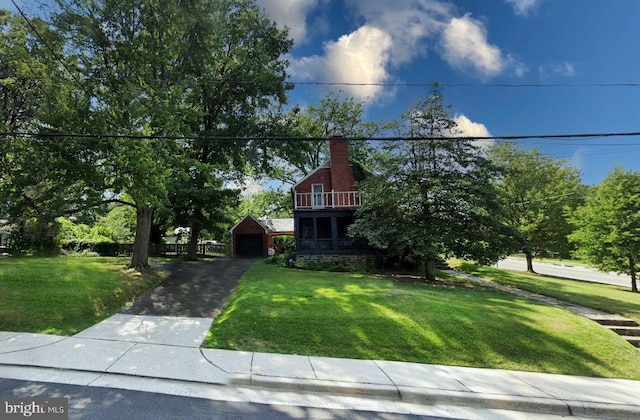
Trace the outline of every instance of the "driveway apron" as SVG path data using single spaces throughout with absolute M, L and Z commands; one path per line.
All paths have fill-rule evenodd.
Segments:
M 204 262 L 176 264 L 171 264 L 172 272 L 160 285 L 125 309 L 120 314 L 182 317 L 215 318 L 221 311 L 223 306 L 233 290 L 238 285 L 240 277 L 245 273 L 256 260 L 252 259 L 224 258 L 217 258 L 212 261 Z

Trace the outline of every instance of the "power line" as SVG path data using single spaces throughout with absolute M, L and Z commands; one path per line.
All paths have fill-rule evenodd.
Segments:
M 485 84 L 473 83 L 444 83 L 438 82 L 439 86 L 447 88 L 506 88 L 510 89 L 529 88 L 636 88 L 640 87 L 640 83 L 625 82 L 621 83 L 592 83 L 558 84 L 533 83 L 521 84 L 503 84 L 489 83 Z M 394 82 L 384 83 L 362 82 L 326 81 L 302 81 L 290 80 L 285 83 L 295 86 L 329 86 L 340 87 L 340 86 L 353 87 L 433 87 L 436 82 Z M 190 83 L 199 84 L 210 84 L 223 83 L 240 85 L 275 84 L 281 82 L 270 82 L 251 80 L 211 79 L 190 80 Z M 43 79 L 54 80 L 57 78 L 53 75 L 33 75 L 32 79 Z M 54 53 L 45 43 L 46 48 Z
M 525 84 L 479 84 L 457 83 L 438 83 L 438 86 L 454 88 L 462 87 L 481 88 L 574 88 L 597 87 L 640 87 L 640 83 L 596 83 L 574 84 L 543 84 L 539 83 Z M 295 85 L 339 86 L 366 87 L 368 86 L 379 87 L 430 87 L 434 86 L 434 82 L 430 83 L 404 83 L 400 82 L 390 83 L 365 83 L 343 82 L 313 82 L 292 81 L 288 82 Z M 253 83 L 249 81 L 245 83 Z
M 36 133 L 15 131 L 13 132 L 0 132 L 0 136 L 7 137 L 19 137 L 48 139 L 55 138 L 114 139 L 145 140 L 188 140 L 213 141 L 323 141 L 328 139 L 323 137 L 285 136 L 248 136 L 244 137 L 234 136 L 205 136 L 161 135 L 112 134 L 54 133 Z M 464 141 L 491 140 L 501 140 L 510 141 L 530 139 L 564 139 L 568 140 L 621 137 L 640 137 L 640 132 L 612 132 L 610 133 L 590 133 L 568 134 L 533 135 L 488 136 L 468 137 L 440 136 L 419 136 L 415 137 L 401 136 L 348 137 L 349 140 L 362 141 Z

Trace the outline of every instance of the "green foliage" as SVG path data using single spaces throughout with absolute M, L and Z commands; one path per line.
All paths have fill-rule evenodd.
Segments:
M 630 275 L 632 291 L 638 292 L 637 281 L 638 263 L 640 259 L 640 172 L 629 172 L 617 167 L 595 190 L 592 190 L 587 196 L 585 204 L 577 209 L 572 218 L 577 230 L 569 237 L 578 247 L 577 254 L 603 271 L 613 271 Z
M 273 218 L 289 218 L 293 217 L 293 201 L 290 193 L 284 192 L 279 189 L 277 190 L 264 190 L 244 198 L 239 204 L 237 212 L 239 217 L 250 214 L 258 218 L 264 217 Z
M 105 138 L 40 140 L 8 139 L 0 143 L 2 171 L 0 175 L 0 214 L 8 215 L 12 224 L 28 224 L 33 218 L 39 226 L 51 225 L 56 217 L 77 213 L 108 202 L 125 202 L 136 209 L 136 230 L 132 266 L 141 269 L 148 267 L 147 254 L 153 216 L 173 211 L 176 219 L 188 215 L 195 237 L 200 229 L 218 230 L 228 194 L 220 188 L 234 170 L 245 168 L 247 156 L 256 154 L 243 142 L 225 144 L 200 141 L 171 141 L 160 138 L 141 140 L 112 138 L 108 135 L 252 136 L 257 132 L 257 116 L 286 99 L 287 62 L 283 57 L 293 45 L 285 30 L 280 30 L 252 0 L 200 0 L 184 3 L 123 0 L 55 0 L 53 5 L 41 5 L 49 14 L 33 20 L 64 66 L 29 32 L 19 18 L 0 14 L 1 96 L 12 115 L 1 114 L 0 128 L 37 127 L 49 133 L 84 133 L 105 134 Z M 237 80 L 251 80 L 257 83 L 238 84 Z
M 505 225 L 502 207 L 499 203 L 494 181 L 499 171 L 483 155 L 480 149 L 469 138 L 454 141 L 424 140 L 398 141 L 385 145 L 376 165 L 378 173 L 361 183 L 360 191 L 363 203 L 357 210 L 355 223 L 349 229 L 351 236 L 367 238 L 370 245 L 402 260 L 427 261 L 426 276 L 432 281 L 434 275 L 431 263 L 444 255 L 453 255 L 477 260 L 484 263 L 495 261 L 512 250 L 513 231 Z M 419 138 L 447 136 L 455 133 L 456 124 L 449 116 L 440 91 L 436 86 L 428 98 L 417 104 L 404 116 L 406 136 Z
M 583 200 L 585 189 L 580 183 L 580 175 L 578 170 L 570 166 L 563 160 L 555 160 L 533 149 L 525 151 L 509 143 L 499 143 L 490 148 L 490 156 L 494 163 L 504 168 L 503 176 L 498 184 L 502 205 L 507 211 L 509 224 L 519 232 L 520 248 L 526 254 L 529 261 L 534 257 L 556 255 L 568 258 L 572 249 L 567 237 L 574 230 L 567 217 Z

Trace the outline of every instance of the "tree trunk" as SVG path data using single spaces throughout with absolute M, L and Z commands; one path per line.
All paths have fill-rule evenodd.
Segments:
M 153 208 L 147 205 L 144 205 L 136 209 L 136 232 L 134 241 L 132 258 L 127 268 L 131 268 L 141 272 L 146 270 L 150 267 L 148 261 L 149 242 L 150 236 L 153 212 Z
M 188 259 L 193 261 L 197 260 L 197 249 L 198 247 L 199 227 L 191 227 L 191 231 L 190 236 L 188 243 L 187 248 Z
M 635 260 L 633 256 L 629 254 L 628 260 L 629 258 L 629 263 L 631 276 L 631 280 L 632 292 L 638 292 L 637 279 L 637 273 L 635 265 Z
M 533 255 L 531 251 L 532 250 L 525 250 L 526 261 L 527 267 L 527 272 L 534 274 L 536 274 L 533 268 Z
M 430 259 L 424 262 L 425 268 L 425 278 L 427 281 L 434 282 L 436 281 L 435 270 L 435 261 Z

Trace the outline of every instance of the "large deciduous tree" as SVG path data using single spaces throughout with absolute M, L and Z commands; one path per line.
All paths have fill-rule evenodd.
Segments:
M 399 141 L 387 144 L 377 166 L 378 172 L 361 183 L 362 205 L 357 209 L 355 222 L 349 229 L 353 236 L 366 238 L 372 246 L 385 251 L 388 255 L 424 262 L 426 279 L 435 280 L 434 261 L 447 255 L 473 259 L 485 263 L 499 259 L 510 250 L 512 231 L 502 222 L 502 211 L 494 184 L 498 171 L 470 139 L 436 139 L 456 135 L 456 122 L 449 117 L 440 89 L 436 86 L 427 99 L 417 104 L 403 116 L 403 136 L 416 139 Z
M 344 97 L 340 91 L 332 91 L 317 103 L 303 108 L 296 105 L 285 113 L 279 111 L 270 117 L 265 133 L 269 136 L 297 137 L 295 140 L 264 142 L 264 152 L 261 168 L 270 178 L 279 180 L 285 183 L 294 184 L 323 163 L 328 157 L 327 141 L 323 140 L 334 134 L 338 134 L 348 138 L 369 138 L 389 125 L 379 122 L 364 122 L 364 104 L 351 97 Z M 374 150 L 366 140 L 350 141 L 350 158 L 366 165 L 370 163 Z M 305 138 L 315 139 L 317 140 L 305 140 Z
M 637 280 L 638 266 L 640 259 L 640 172 L 630 172 L 618 167 L 605 178 L 601 184 L 591 191 L 587 196 L 585 204 L 577 209 L 573 215 L 572 220 L 577 229 L 570 236 L 570 240 L 577 245 L 577 254 L 604 271 L 612 271 L 627 274 L 631 277 L 631 287 L 633 292 L 638 292 Z
M 155 209 L 170 207 L 170 178 L 177 173 L 173 168 L 180 167 L 189 175 L 194 158 L 200 163 L 194 167 L 203 174 L 193 177 L 193 194 L 202 194 L 203 188 L 220 188 L 220 183 L 208 181 L 213 174 L 245 163 L 237 157 L 247 150 L 240 144 L 230 153 L 217 144 L 167 141 L 161 138 L 141 140 L 108 137 L 116 135 L 158 136 L 173 135 L 199 136 L 228 135 L 251 135 L 256 113 L 286 99 L 286 61 L 282 58 L 292 45 L 285 32 L 278 29 L 251 0 L 197 0 L 186 2 L 159 0 L 97 0 L 88 2 L 81 0 L 58 0 L 51 16 L 52 25 L 66 40 L 66 50 L 74 64 L 70 65 L 80 82 L 76 90 L 84 95 L 87 118 L 73 130 L 105 135 L 105 139 L 95 141 L 93 149 L 100 157 L 98 167 L 104 181 L 102 188 L 114 197 L 125 192 L 130 199 L 122 201 L 136 208 L 137 217 L 133 256 L 129 266 L 141 270 L 148 268 L 148 246 L 152 218 Z
M 528 272 L 534 272 L 533 257 L 557 254 L 566 258 L 570 255 L 571 247 L 567 237 L 573 230 L 567 216 L 582 202 L 585 188 L 581 183 L 579 171 L 562 160 L 556 160 L 533 149 L 527 151 L 508 143 L 497 143 L 489 150 L 492 161 L 505 169 L 498 185 L 503 206 L 507 209 L 508 221 L 519 233 L 520 248 L 526 257 Z

